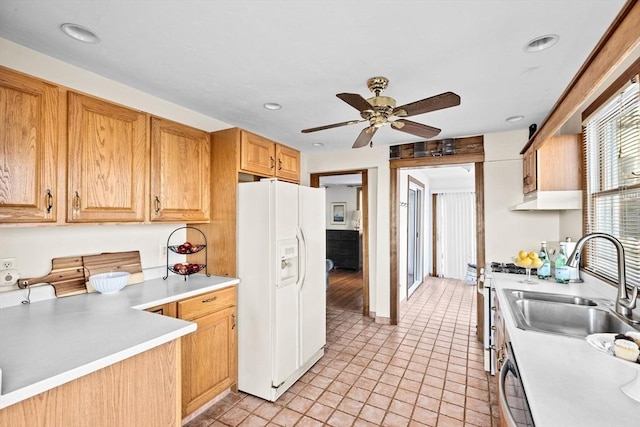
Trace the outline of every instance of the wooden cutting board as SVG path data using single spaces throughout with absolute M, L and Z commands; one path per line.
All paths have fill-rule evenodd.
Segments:
M 95 274 L 111 272 L 129 272 L 131 275 L 127 284 L 128 285 L 144 282 L 139 251 L 131 251 L 125 252 L 104 253 L 97 255 L 90 255 L 82 257 L 84 267 L 86 271 L 86 291 L 90 293 L 97 291 L 90 285 L 89 277 Z
M 126 271 L 132 274 L 127 285 L 144 282 L 139 251 L 105 253 L 93 255 L 53 258 L 51 271 L 48 275 L 36 278 L 19 279 L 18 283 L 20 288 L 42 283 L 50 283 L 54 288 L 57 297 L 75 295 L 95 291 L 88 281 L 91 274 L 95 274 L 113 271 Z
M 87 292 L 85 284 L 86 279 L 83 265 L 82 256 L 69 257 L 53 258 L 51 271 L 48 275 L 36 278 L 31 278 L 19 279 L 18 284 L 21 289 L 25 287 L 43 283 L 50 283 L 54 288 L 56 296 L 60 297 L 79 294 Z

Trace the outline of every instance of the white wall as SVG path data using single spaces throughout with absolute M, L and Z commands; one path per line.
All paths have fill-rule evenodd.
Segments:
M 19 273 L 23 277 L 37 277 L 49 273 L 52 258 L 115 251 L 140 250 L 143 269 L 147 278 L 157 277 L 165 272 L 161 267 L 166 262 L 160 251 L 160 245 L 166 245 L 166 240 L 171 231 L 184 224 L 173 224 L 155 225 L 78 225 L 41 227 L 24 227 L 0 228 L 0 258 L 15 256 Z M 0 38 L 0 64 L 13 69 L 80 91 L 156 115 L 208 131 L 231 127 L 224 123 L 89 72 Z M 178 234 L 176 238 L 184 238 Z
M 559 213 L 555 211 L 548 212 L 510 211 L 509 207 L 522 201 L 522 157 L 519 153 L 527 141 L 528 135 L 526 130 L 484 135 L 485 159 L 484 167 L 485 205 L 486 261 L 510 262 L 512 257 L 521 249 L 539 251 L 541 240 L 554 241 L 559 240 Z
M 304 173 L 304 180 L 308 184 L 308 173 L 332 172 L 361 169 L 367 169 L 368 171 L 369 253 L 370 310 L 375 313 L 377 317 L 389 318 L 390 314 L 390 276 L 389 242 L 390 232 L 389 201 L 390 197 L 389 188 L 389 175 L 388 146 L 379 147 L 375 146 L 372 148 L 366 147 L 356 150 L 352 149 L 326 153 L 320 153 L 301 156 L 301 169 Z

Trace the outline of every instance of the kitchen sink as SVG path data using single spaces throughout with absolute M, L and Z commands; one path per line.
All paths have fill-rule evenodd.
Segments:
M 609 309 L 612 304 L 604 300 L 595 300 L 572 296 L 546 293 L 511 290 L 506 290 L 506 295 L 517 325 L 520 329 L 537 331 L 579 337 L 583 337 L 596 333 L 621 333 L 637 330 Z
M 510 294 L 517 299 L 530 300 L 564 303 L 568 304 L 588 306 L 594 306 L 599 305 L 593 300 L 575 296 L 540 292 L 534 292 L 515 290 L 511 290 Z

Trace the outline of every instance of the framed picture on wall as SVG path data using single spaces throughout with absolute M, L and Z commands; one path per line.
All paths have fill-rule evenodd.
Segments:
M 336 202 L 331 204 L 331 224 L 340 225 L 346 225 L 346 202 Z

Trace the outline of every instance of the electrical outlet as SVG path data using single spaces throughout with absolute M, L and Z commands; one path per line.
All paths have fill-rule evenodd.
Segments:
M 16 262 L 15 258 L 3 258 L 5 259 L 0 259 L 0 270 L 3 270 L 16 269 Z

